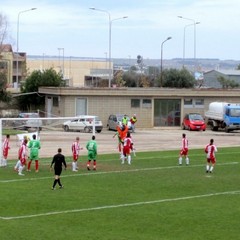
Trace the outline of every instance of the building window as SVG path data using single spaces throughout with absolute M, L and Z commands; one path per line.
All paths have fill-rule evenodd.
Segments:
M 53 106 L 55 107 L 59 107 L 59 104 L 58 97 L 53 97 Z
M 204 99 L 195 99 L 195 105 L 198 106 L 204 106 Z
M 180 121 L 181 113 L 180 108 L 181 110 L 181 100 L 179 99 L 155 99 L 154 102 L 154 125 L 155 127 L 162 126 L 180 126 L 181 122 Z
M 131 99 L 131 108 L 140 108 L 140 99 Z
M 143 99 L 142 102 L 142 107 L 145 108 L 151 108 L 152 106 L 152 100 L 150 99 Z
M 193 107 L 193 99 L 184 99 L 184 106 L 185 108 L 192 107 Z

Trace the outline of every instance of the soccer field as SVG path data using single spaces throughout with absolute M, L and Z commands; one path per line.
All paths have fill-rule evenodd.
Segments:
M 9 161 L 9 167 L 0 169 L 0 222 L 1 240 L 40 239 L 65 239 L 139 240 L 180 239 L 184 240 L 191 239 L 239 239 L 240 199 L 239 148 L 219 148 L 217 155 L 217 164 L 212 174 L 205 174 L 205 154 L 203 149 L 190 150 L 190 166 L 178 166 L 178 151 L 139 152 L 132 160 L 132 165 L 121 165 L 118 154 L 99 155 L 97 163 L 97 171 L 86 171 L 86 156 L 81 156 L 78 172 L 74 173 L 70 169 L 71 158 L 66 158 L 69 166 L 62 174 L 63 189 L 51 190 L 53 179 L 53 174 L 49 169 L 51 159 L 41 159 L 40 172 L 36 173 L 32 171 L 23 176 L 19 176 L 13 171 L 14 161 Z

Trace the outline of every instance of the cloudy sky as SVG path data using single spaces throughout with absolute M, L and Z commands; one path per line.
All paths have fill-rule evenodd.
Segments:
M 59 48 L 64 48 L 64 56 L 87 57 L 92 58 L 96 57 L 105 58 L 109 51 L 109 14 L 111 18 L 112 58 L 129 58 L 133 59 L 142 54 L 143 58 L 161 59 L 161 44 L 168 36 L 173 38 L 163 44 L 163 59 L 182 58 L 184 52 L 187 59 L 195 56 L 199 58 L 212 58 L 240 60 L 240 33 L 239 29 L 240 17 L 240 0 L 234 0 L 120 0 L 21 0 L 1 0 L 0 12 L 7 17 L 9 25 L 9 40 L 15 52 L 17 47 L 17 26 L 19 15 L 19 51 L 27 52 L 28 55 L 59 55 Z M 194 27 L 189 25 L 195 22 L 201 22 L 196 25 L 196 38 L 194 38 Z M 109 13 L 90 10 L 91 6 Z M 38 8 L 33 11 L 21 12 L 32 8 Z M 126 19 L 118 19 L 128 15 Z M 183 49 L 185 41 L 185 52 Z M 182 16 L 187 19 L 177 17 Z

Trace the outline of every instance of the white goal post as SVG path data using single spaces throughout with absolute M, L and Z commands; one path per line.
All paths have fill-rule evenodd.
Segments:
M 25 127 L 29 130 L 24 134 L 18 134 L 18 137 L 20 141 L 21 136 L 26 135 L 32 136 L 35 133 L 39 134 L 40 131 L 53 131 L 57 129 L 62 129 L 60 130 L 64 131 L 63 127 L 63 123 L 69 120 L 71 121 L 77 119 L 81 116 L 75 116 L 73 117 L 50 117 L 42 118 L 44 117 L 34 118 L 0 118 L 0 160 L 2 160 L 3 156 L 3 144 L 4 138 L 3 133 L 3 129 L 22 129 L 20 128 Z M 92 136 L 96 134 L 95 120 L 95 116 L 91 116 L 94 120 L 90 122 L 91 126 L 86 128 L 89 130 L 87 131 L 92 133 Z M 26 122 L 28 122 L 27 126 L 26 127 Z M 25 122 L 25 124 L 22 123 Z M 37 124 L 40 123 L 42 124 Z

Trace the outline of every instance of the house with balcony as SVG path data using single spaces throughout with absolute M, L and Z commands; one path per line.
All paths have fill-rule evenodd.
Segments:
M 7 78 L 7 87 L 11 89 L 12 88 L 18 88 L 18 86 L 21 82 L 25 80 L 27 72 L 26 63 L 26 53 L 24 52 L 17 52 L 19 53 L 13 52 L 13 50 L 11 44 L 4 44 L 0 45 L 0 71 L 4 72 L 6 74 Z

